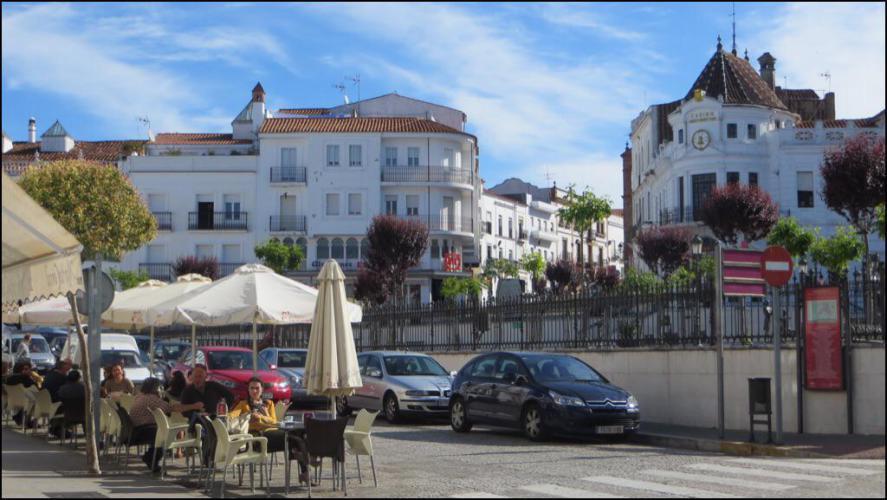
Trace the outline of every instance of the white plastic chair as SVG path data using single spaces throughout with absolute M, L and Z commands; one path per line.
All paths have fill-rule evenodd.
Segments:
M 53 403 L 50 393 L 47 389 L 38 390 L 32 417 L 38 419 L 45 417 L 47 426 L 47 441 L 49 438 L 49 423 L 56 414 L 56 412 L 61 405 L 61 402 L 57 402 Z
M 350 452 L 355 456 L 357 463 L 359 481 L 362 485 L 362 480 L 360 468 L 359 455 L 370 456 L 371 466 L 373 474 L 374 486 L 377 486 L 376 474 L 374 466 L 374 462 L 372 442 L 370 434 L 372 426 L 379 412 L 370 412 L 363 408 L 355 418 L 354 425 L 350 428 L 345 430 L 344 435 L 344 439 L 348 444 Z
M 132 394 L 123 393 L 119 397 L 117 401 L 126 411 L 129 414 L 135 398 Z
M 21 385 L 6 385 L 7 395 L 7 410 L 14 416 L 18 411 L 22 411 L 22 430 L 24 433 L 34 404 L 34 399 L 30 398 L 25 388 Z
M 287 411 L 291 405 L 291 402 L 283 401 L 278 401 L 275 405 L 275 414 L 278 420 L 279 421 L 283 421 Z
M 152 465 L 156 459 L 157 452 L 163 453 L 161 472 L 161 479 L 164 478 L 166 470 L 166 457 L 167 451 L 178 449 L 192 449 L 197 452 L 192 457 L 198 457 L 200 453 L 202 445 L 201 435 L 202 427 L 198 424 L 195 425 L 195 437 L 179 439 L 177 437 L 178 432 L 187 431 L 189 426 L 188 423 L 172 425 L 162 410 L 156 408 L 150 411 L 154 417 L 157 428 L 154 445 L 154 454 L 152 458 Z M 193 471 L 193 464 L 186 455 L 186 466 Z
M 217 439 L 214 464 L 213 479 L 217 470 L 221 469 L 223 473 L 222 483 L 219 494 L 224 498 L 225 485 L 227 474 L 227 469 L 232 466 L 250 465 L 251 491 L 255 493 L 254 476 L 254 468 L 257 463 L 260 467 L 260 478 L 264 479 L 267 459 L 267 437 L 244 437 L 238 436 L 232 439 L 225 424 L 218 419 L 212 421 Z M 252 443 L 259 443 L 260 447 L 258 451 L 253 450 Z M 246 444 L 245 451 L 238 452 Z M 266 485 L 266 496 L 268 491 Z

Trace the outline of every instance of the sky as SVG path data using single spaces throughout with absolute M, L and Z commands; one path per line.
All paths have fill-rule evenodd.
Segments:
M 255 82 L 262 82 L 270 108 L 332 106 L 344 101 L 337 84 L 344 84 L 352 102 L 359 95 L 353 76 L 360 75 L 359 96 L 366 98 L 392 92 L 460 109 L 468 115 L 468 131 L 479 137 L 481 174 L 488 188 L 512 176 L 542 185 L 586 187 L 621 206 L 621 158 L 633 118 L 650 105 L 683 97 L 714 52 L 719 34 L 731 48 L 731 3 L 410 4 L 254 4 L 250 3 L 54 4 L 2 2 L 2 127 L 16 141 L 27 140 L 27 118 L 36 117 L 39 136 L 58 118 L 76 141 L 147 138 L 147 129 L 138 119 L 147 116 L 154 132 L 231 132 L 230 122 L 249 100 Z M 736 5 L 736 46 L 741 55 L 747 48 L 752 65 L 765 50 L 776 58 L 777 85 L 835 92 L 838 118 L 872 117 L 885 107 L 885 4 L 843 3 L 740 3 Z

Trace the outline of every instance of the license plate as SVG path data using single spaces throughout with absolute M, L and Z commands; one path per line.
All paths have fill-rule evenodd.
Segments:
M 623 426 L 597 426 L 595 430 L 597 434 L 623 434 L 624 430 Z
M 273 399 L 273 393 L 271 392 L 263 392 L 262 394 L 262 398 L 265 399 Z

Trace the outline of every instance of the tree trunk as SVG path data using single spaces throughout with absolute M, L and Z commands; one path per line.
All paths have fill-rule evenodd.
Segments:
M 92 399 L 92 386 L 89 353 L 87 342 L 80 323 L 79 314 L 74 294 L 69 292 L 67 297 L 71 307 L 74 323 L 77 332 L 81 353 L 81 363 L 82 379 L 85 386 L 85 414 L 84 418 L 85 426 L 85 445 L 88 473 L 95 475 L 100 475 L 101 473 L 96 445 L 96 430 L 94 425 L 94 421 Z

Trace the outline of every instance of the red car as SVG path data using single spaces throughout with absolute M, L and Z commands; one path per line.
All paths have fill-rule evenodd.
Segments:
M 234 394 L 237 401 L 247 399 L 248 395 L 247 387 L 249 379 L 253 377 L 254 373 L 252 369 L 253 355 L 250 349 L 235 347 L 198 346 L 196 362 L 207 366 L 208 372 L 207 379 L 222 384 Z M 263 381 L 263 399 L 271 399 L 275 401 L 291 399 L 292 391 L 286 377 L 273 372 L 268 364 L 262 358 L 258 356 L 258 371 L 255 375 Z M 172 372 L 181 372 L 186 376 L 191 367 L 192 350 L 188 348 L 177 362 Z M 228 404 L 233 407 L 234 402 Z

